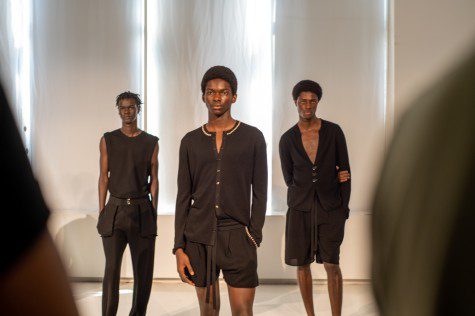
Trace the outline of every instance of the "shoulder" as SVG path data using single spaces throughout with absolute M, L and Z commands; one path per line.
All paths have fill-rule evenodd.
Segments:
M 191 142 L 192 142 L 200 137 L 205 134 L 204 133 L 202 127 L 201 125 L 200 127 L 188 132 L 182 137 L 181 142 L 183 144 L 187 144 Z
M 240 124 L 238 128 L 236 129 L 241 130 L 239 131 L 247 136 L 258 138 L 262 138 L 264 137 L 262 132 L 256 127 L 242 122 L 238 123 Z
M 117 130 L 109 131 L 104 133 L 103 136 L 106 139 L 108 139 L 112 137 L 116 137 L 120 136 L 121 131 L 119 130 L 121 129 L 115 129 Z
M 297 124 L 295 124 L 285 132 L 282 135 L 280 139 L 280 142 L 285 142 L 290 141 L 295 134 L 296 133 L 296 129 L 298 129 L 298 128 Z
M 144 133 L 144 137 L 149 141 L 154 143 L 158 142 L 159 138 L 158 137 L 148 133 L 144 131 L 141 133 Z
M 333 133 L 339 135 L 343 135 L 343 131 L 341 127 L 336 123 L 322 119 L 322 127 L 326 129 L 329 132 L 333 134 Z
M 265 138 L 261 130 L 260 131 L 257 127 L 241 122 L 237 129 L 238 129 L 241 136 L 242 137 L 249 140 L 253 140 L 254 142 L 255 143 L 260 144 L 264 143 L 265 145 Z

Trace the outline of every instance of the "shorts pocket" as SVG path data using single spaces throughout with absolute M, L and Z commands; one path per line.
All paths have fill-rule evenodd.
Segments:
M 245 227 L 245 231 L 247 238 L 250 242 L 252 246 L 254 246 L 257 250 L 258 246 L 256 242 L 255 241 L 255 240 L 250 233 L 250 232 L 248 228 L 249 227 Z

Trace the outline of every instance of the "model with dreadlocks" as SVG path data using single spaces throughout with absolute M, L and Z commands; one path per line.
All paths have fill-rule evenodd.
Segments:
M 176 255 L 178 272 L 182 281 L 195 286 L 200 307 L 201 315 L 218 315 L 220 306 L 218 277 L 221 269 L 227 285 L 233 315 L 252 315 L 252 309 L 256 287 L 258 283 L 256 251 L 262 240 L 262 230 L 265 218 L 267 195 L 267 169 L 266 146 L 263 134 L 256 128 L 236 120 L 231 115 L 231 105 L 236 102 L 237 82 L 235 75 L 230 69 L 222 66 L 214 66 L 205 73 L 201 83 L 202 99 L 208 110 L 208 122 L 201 127 L 186 134 L 181 141 L 179 156 L 178 187 L 175 220 L 175 243 L 173 251 Z
M 105 273 L 103 282 L 102 315 L 116 315 L 119 301 L 119 287 L 121 262 L 125 246 L 129 245 L 133 267 L 134 281 L 133 301 L 130 315 L 145 315 L 152 285 L 155 242 L 157 229 L 156 214 L 158 195 L 158 138 L 137 128 L 137 116 L 141 109 L 141 101 L 138 94 L 127 91 L 116 97 L 116 104 L 122 123 L 122 128 L 104 134 L 100 142 L 99 210 L 101 210 L 97 227 L 99 233 L 102 237 L 106 261 Z M 109 199 L 106 205 L 107 190 L 110 194 Z
M 342 276 L 339 265 L 340 246 L 343 240 L 345 223 L 349 213 L 349 204 L 351 185 L 349 159 L 344 134 L 338 125 L 317 117 L 316 110 L 322 96 L 322 90 L 319 84 L 310 80 L 302 80 L 293 87 L 292 95 L 299 117 L 299 122 L 282 135 L 279 146 L 281 163 L 284 179 L 288 187 L 286 227 L 285 260 L 288 265 L 297 266 L 297 278 L 307 314 L 314 315 L 312 288 L 312 276 L 309 264 L 315 260 L 324 265 L 328 279 L 328 286 L 332 315 L 341 315 L 342 295 Z

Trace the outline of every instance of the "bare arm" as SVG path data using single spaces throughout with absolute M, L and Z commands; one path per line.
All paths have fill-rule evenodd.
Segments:
M 21 257 L 8 273 L 0 278 L 0 303 L 2 315 L 39 315 L 60 316 L 78 315 L 66 274 L 56 249 L 49 233 L 45 230 L 38 238 L 28 251 Z
M 104 137 L 102 137 L 100 143 L 100 172 L 98 185 L 99 199 L 99 211 L 103 211 L 106 201 L 107 193 L 109 180 L 108 169 L 108 158 L 106 144 Z
M 158 157 L 159 147 L 158 143 L 157 143 L 154 149 L 154 151 L 152 155 L 151 168 L 151 185 L 150 189 L 152 198 L 152 203 L 155 210 L 157 210 L 158 204 L 159 181 L 158 178 Z

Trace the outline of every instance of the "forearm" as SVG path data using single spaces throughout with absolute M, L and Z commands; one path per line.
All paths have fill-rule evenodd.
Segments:
M 150 188 L 152 200 L 152 204 L 155 210 L 157 210 L 158 206 L 158 200 L 159 184 L 158 179 L 156 179 L 151 182 L 151 186 Z
M 109 179 L 108 177 L 104 176 L 100 176 L 98 185 L 99 199 L 99 211 L 103 210 L 104 206 L 105 208 L 107 194 Z

